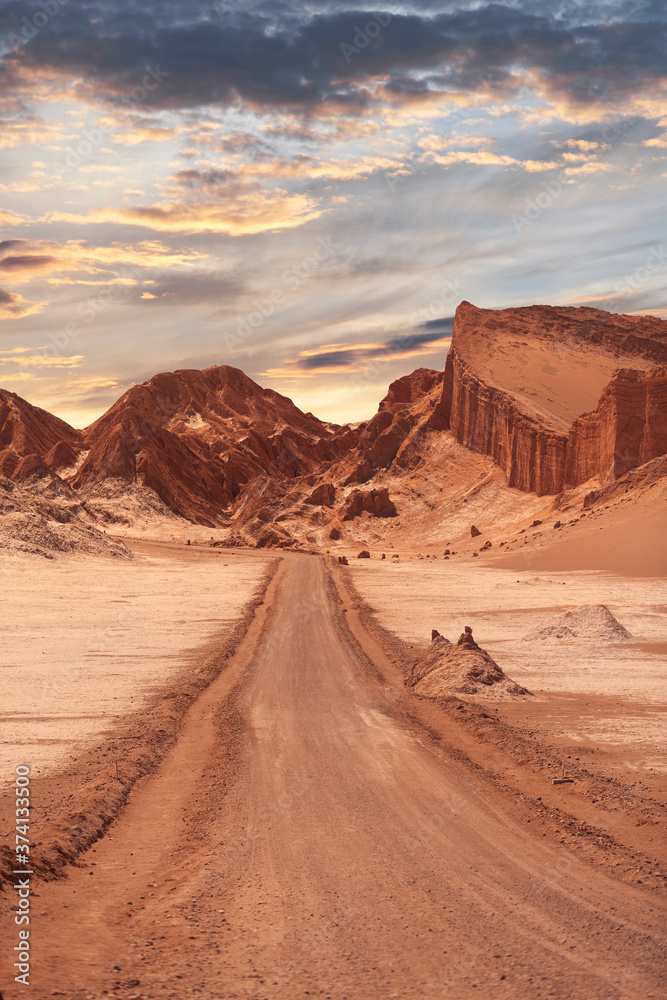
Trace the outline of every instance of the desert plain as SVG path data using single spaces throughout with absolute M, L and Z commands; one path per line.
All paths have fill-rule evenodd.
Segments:
M 667 335 L 664 321 L 578 309 L 480 310 L 461 304 L 444 373 L 421 369 L 392 384 L 376 415 L 363 425 L 326 425 L 232 368 L 168 373 L 132 389 L 92 427 L 78 431 L 11 393 L 0 391 L 0 528 L 3 835 L 3 996 L 90 998 L 328 998 L 638 1000 L 663 997 L 666 977 L 667 649 Z M 15 765 L 30 768 L 30 986 L 13 979 L 17 854 L 13 849 Z

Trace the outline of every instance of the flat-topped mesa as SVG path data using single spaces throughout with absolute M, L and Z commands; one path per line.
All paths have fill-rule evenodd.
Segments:
M 555 494 L 595 477 L 613 478 L 667 451 L 666 401 L 667 391 L 667 322 L 651 317 L 622 316 L 587 308 L 559 308 L 540 306 L 495 311 L 479 309 L 464 301 L 456 311 L 452 345 L 447 358 L 441 397 L 433 412 L 432 426 L 448 428 L 461 444 L 490 457 L 505 471 L 510 486 L 541 495 Z

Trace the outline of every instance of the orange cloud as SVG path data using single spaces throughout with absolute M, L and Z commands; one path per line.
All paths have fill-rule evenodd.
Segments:
M 135 225 L 161 232 L 218 232 L 235 236 L 297 227 L 322 215 L 310 197 L 302 194 L 291 195 L 280 189 L 270 191 L 253 190 L 224 201 L 165 202 L 150 206 L 101 208 L 84 215 L 55 212 L 49 214 L 46 221 L 63 221 L 84 224 L 104 222 Z
M 31 302 L 26 300 L 19 294 L 7 292 L 6 290 L 0 288 L 0 319 L 19 319 L 40 312 L 47 304 L 47 302 Z
M 49 368 L 76 368 L 80 367 L 82 361 L 85 360 L 84 356 L 50 356 L 45 354 L 23 355 L 20 357 L 2 357 L 0 353 L 0 365 L 5 365 L 9 363 L 19 364 L 25 366 Z
M 145 240 L 132 245 L 112 244 L 108 246 L 89 246 L 82 240 L 73 240 L 62 244 L 51 241 L 19 241 L 12 246 L 13 253 L 0 259 L 0 275 L 5 282 L 24 282 L 46 273 L 56 271 L 65 272 L 61 276 L 48 278 L 48 283 L 53 287 L 61 285 L 119 284 L 130 285 L 138 284 L 137 279 L 127 275 L 113 275 L 109 272 L 120 267 L 174 267 L 191 264 L 205 258 L 206 254 L 185 248 L 175 252 L 158 240 Z M 99 276 L 98 280 L 68 277 L 67 272 L 83 272 L 88 276 Z
M 23 216 L 10 211 L 0 209 L 0 225 L 11 227 L 24 224 L 30 221 L 26 216 Z

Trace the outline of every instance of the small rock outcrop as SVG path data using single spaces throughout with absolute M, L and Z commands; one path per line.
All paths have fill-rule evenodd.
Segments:
M 387 488 L 369 490 L 367 491 L 355 490 L 348 496 L 343 509 L 343 521 L 349 521 L 359 516 L 365 511 L 376 517 L 391 517 L 396 516 L 397 512 L 395 505 L 391 499 Z
M 530 694 L 527 690 L 508 678 L 493 658 L 474 641 L 471 627 L 466 626 L 457 643 L 453 644 L 433 629 L 431 645 L 417 657 L 405 681 L 406 686 L 414 689 L 418 695 L 433 698 L 451 696 L 476 696 L 490 700 L 500 700 Z
M 305 503 L 317 506 L 331 507 L 335 501 L 335 486 L 331 483 L 324 483 L 314 489 L 310 495 L 305 498 Z

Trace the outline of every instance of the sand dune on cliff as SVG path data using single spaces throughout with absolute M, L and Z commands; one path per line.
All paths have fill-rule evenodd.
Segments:
M 665 323 L 654 317 L 631 317 L 589 308 L 572 308 L 537 306 L 496 311 L 478 309 L 465 302 L 459 309 L 458 346 L 474 369 L 486 382 L 514 397 L 525 413 L 535 415 L 548 426 L 566 432 L 576 417 L 595 408 L 601 393 L 617 369 L 625 366 L 647 372 L 659 363 L 653 343 L 665 345 Z

